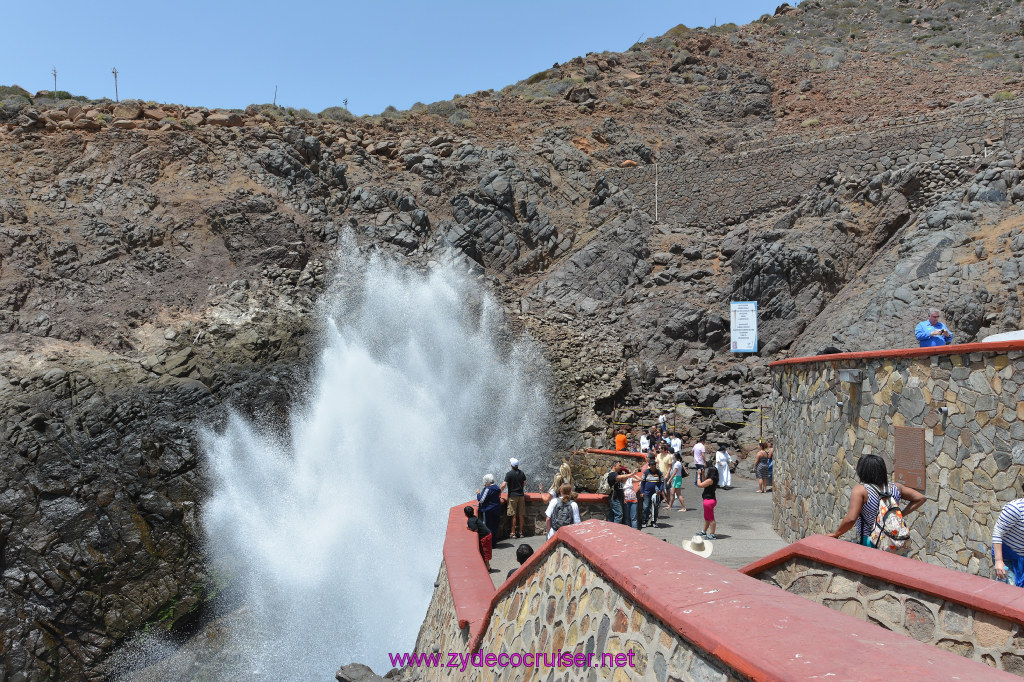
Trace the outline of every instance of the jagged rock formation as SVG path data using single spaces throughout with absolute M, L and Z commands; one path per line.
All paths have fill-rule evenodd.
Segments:
M 123 637 L 150 622 L 185 628 L 200 617 L 214 581 L 202 559 L 196 517 L 205 489 L 193 422 L 200 413 L 216 421 L 228 404 L 278 422 L 302 390 L 316 341 L 313 310 L 348 231 L 361 250 L 386 252 L 416 268 L 456 256 L 503 302 L 514 331 L 526 331 L 544 345 L 555 376 L 552 390 L 563 448 L 602 442 L 615 406 L 621 420 L 643 419 L 675 407 L 679 427 L 745 446 L 758 436 L 758 426 L 736 427 L 735 409 L 760 405 L 770 393 L 766 364 L 788 354 L 912 345 L 909 329 L 930 304 L 944 307 L 959 342 L 1019 326 L 1024 243 L 1019 206 L 1024 126 L 1018 96 L 1023 45 L 1012 3 L 963 4 L 807 2 L 745 27 L 677 28 L 621 54 L 591 54 L 554 67 L 512 86 L 362 120 L 253 106 L 244 113 L 97 102 L 28 100 L 11 89 L 0 91 L 0 536 L 2 678 L 25 670 L 27 679 L 99 679 L 104 657 Z M 734 358 L 728 351 L 728 301 L 759 300 L 763 347 L 758 357 Z

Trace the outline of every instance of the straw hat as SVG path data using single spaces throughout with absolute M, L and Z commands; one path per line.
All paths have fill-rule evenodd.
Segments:
M 694 535 L 691 540 L 682 542 L 682 547 L 686 550 L 705 558 L 709 557 L 712 553 L 713 549 L 713 545 L 710 541 L 699 535 Z

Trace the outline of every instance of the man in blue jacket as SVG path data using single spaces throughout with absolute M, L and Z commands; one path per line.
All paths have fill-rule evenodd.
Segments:
M 941 313 L 939 310 L 933 308 L 929 310 L 928 319 L 919 323 L 916 327 L 915 332 L 916 337 L 922 347 L 941 346 L 953 343 L 953 336 L 949 329 L 939 320 Z

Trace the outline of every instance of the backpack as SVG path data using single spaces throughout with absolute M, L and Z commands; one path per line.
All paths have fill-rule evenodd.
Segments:
M 572 503 L 565 503 L 559 500 L 552 512 L 551 521 L 551 526 L 552 530 L 556 530 L 561 527 L 567 525 L 572 525 L 574 522 L 574 517 L 572 509 Z
M 909 531 L 904 522 L 899 506 L 891 492 L 891 488 L 884 492 L 875 486 L 870 487 L 877 492 L 879 499 L 878 511 L 875 522 L 870 534 L 870 541 L 875 548 L 891 552 L 899 552 L 905 548 L 910 536 Z
M 610 471 L 601 478 L 597 491 L 597 494 L 602 495 L 611 495 L 612 491 L 611 486 L 609 481 L 609 477 L 612 472 Z

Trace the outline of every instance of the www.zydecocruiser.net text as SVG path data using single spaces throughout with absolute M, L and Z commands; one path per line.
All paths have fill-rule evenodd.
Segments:
M 464 671 L 471 667 L 480 668 L 531 667 L 546 668 L 567 667 L 588 668 L 601 667 L 612 668 L 635 667 L 633 651 L 612 654 L 576 653 L 561 650 L 553 652 L 502 653 L 498 654 L 479 651 L 471 653 L 437 652 L 428 654 L 406 653 L 390 653 L 389 657 L 393 667 L 401 668 L 407 666 L 431 668 L 453 668 Z

